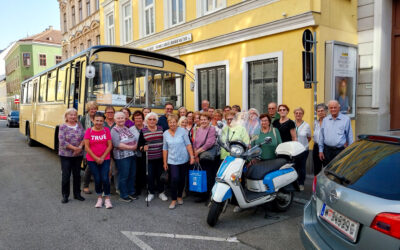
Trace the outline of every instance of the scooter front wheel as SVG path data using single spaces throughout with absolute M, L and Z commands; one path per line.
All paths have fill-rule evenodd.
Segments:
M 214 227 L 216 224 L 222 211 L 224 206 L 224 202 L 219 203 L 214 201 L 212 201 L 210 207 L 207 219 L 207 222 L 209 226 Z

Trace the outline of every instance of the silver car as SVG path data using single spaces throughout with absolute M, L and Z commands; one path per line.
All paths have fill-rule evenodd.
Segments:
M 302 241 L 306 249 L 400 249 L 400 131 L 379 135 L 365 135 L 359 136 L 359 140 L 345 149 L 335 158 L 314 178 L 313 187 L 313 193 L 310 201 L 305 205 L 303 221 L 300 232 Z

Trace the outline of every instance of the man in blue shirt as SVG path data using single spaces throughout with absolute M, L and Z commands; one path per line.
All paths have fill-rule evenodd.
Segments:
M 323 120 L 321 128 L 319 142 L 318 141 L 319 151 L 319 156 L 325 167 L 333 158 L 334 158 L 346 147 L 353 143 L 353 135 L 350 118 L 344 114 L 340 113 L 340 106 L 339 102 L 335 100 L 331 100 L 328 104 L 328 108 L 331 113 Z
M 167 120 L 168 116 L 168 115 L 173 113 L 174 107 L 172 103 L 168 102 L 167 102 L 164 107 L 165 107 L 165 114 L 161 116 L 158 120 L 158 121 L 157 125 L 161 126 L 164 132 L 165 131 L 169 129 L 169 128 Z

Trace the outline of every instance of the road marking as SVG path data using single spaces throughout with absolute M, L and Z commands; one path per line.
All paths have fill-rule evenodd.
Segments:
M 209 241 L 227 242 L 234 243 L 240 243 L 240 241 L 238 241 L 236 237 L 227 237 L 229 238 L 215 237 L 204 236 L 194 235 L 170 234 L 166 233 L 159 233 L 143 232 L 139 232 L 121 231 L 122 235 L 123 234 L 136 244 L 137 246 L 143 250 L 151 250 L 152 248 L 144 242 L 137 237 L 138 236 L 159 237 L 169 238 L 182 239 L 204 240 Z

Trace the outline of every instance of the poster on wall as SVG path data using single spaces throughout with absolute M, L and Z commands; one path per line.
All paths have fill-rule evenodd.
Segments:
M 357 74 L 357 48 L 355 45 L 351 45 L 335 41 L 327 43 L 327 57 L 326 59 L 331 61 L 329 64 L 327 61 L 326 67 L 330 67 L 328 71 L 330 74 L 326 82 L 329 93 L 327 93 L 331 100 L 333 99 L 338 101 L 340 105 L 340 112 L 347 115 L 351 118 L 355 118 L 356 110 L 356 96 Z

